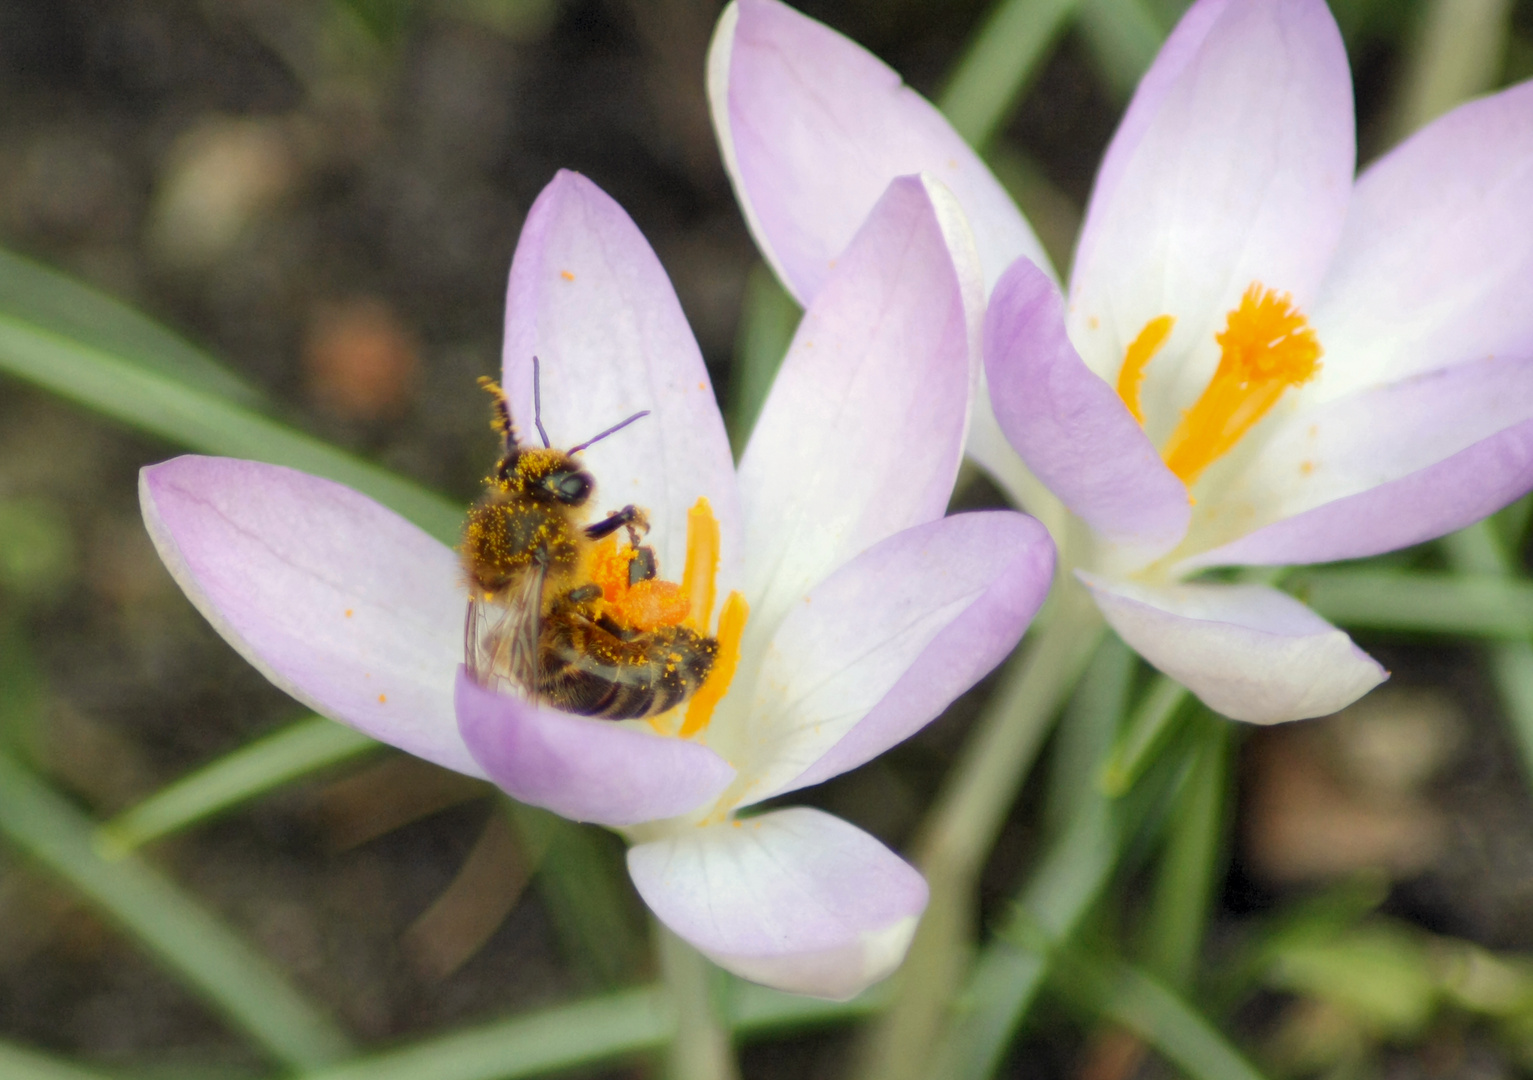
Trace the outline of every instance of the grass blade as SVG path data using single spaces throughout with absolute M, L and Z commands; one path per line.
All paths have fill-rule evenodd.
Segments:
M 259 409 L 264 403 L 264 395 L 205 352 L 134 309 L 66 275 L 0 249 L 0 314 L 123 358 L 144 369 L 233 402 Z
M 1227 812 L 1230 723 L 1205 713 L 1201 719 L 1187 781 L 1177 798 L 1169 823 L 1169 833 L 1158 871 L 1152 904 L 1146 924 L 1144 958 L 1147 969 L 1175 990 L 1184 992 L 1193 984 L 1211 903 L 1217 883 Z
M 1188 695 L 1187 689 L 1168 676 L 1158 674 L 1129 720 L 1100 776 L 1099 782 L 1106 794 L 1117 798 L 1127 792 L 1134 784 L 1173 730 L 1174 724 Z
M 223 395 L 96 346 L 40 326 L 13 312 L 0 311 L 0 369 L 109 417 L 199 452 L 253 459 L 294 468 L 341 482 L 390 507 L 446 543 L 456 542 L 461 525 L 463 508 L 417 485 L 260 414 Z
M 1466 568 L 1466 573 L 1415 572 L 1359 567 L 1307 570 L 1293 576 L 1288 587 L 1322 616 L 1339 625 L 1427 634 L 1444 634 L 1522 640 L 1533 634 L 1533 583 Z
M 1210 1022 L 1172 990 L 1150 976 L 1126 964 L 1091 960 L 1066 952 L 1060 956 L 1060 981 L 1072 984 L 1076 995 L 1095 1012 L 1112 1020 L 1136 1034 L 1194 1080 L 1263 1080 L 1263 1076 Z
M 381 749 L 383 744 L 325 717 L 312 716 L 243 746 L 173 782 L 102 826 L 96 834 L 97 849 L 108 858 L 119 858 L 143 844 L 164 837 L 329 766 Z
M 1004 122 L 1075 9 L 1077 0 L 999 0 L 970 42 L 937 102 L 959 133 L 974 147 L 982 150 Z
M 662 1047 L 670 1039 L 674 1024 L 665 992 L 657 985 L 624 991 L 519 1016 L 474 1029 L 458 1031 L 305 1074 L 303 1080 L 515 1080 L 578 1066 L 618 1059 Z M 797 996 L 734 981 L 728 995 L 735 1034 L 745 1036 L 791 1026 L 798 1029 L 810 1024 L 835 1022 L 864 1016 L 882 1006 L 885 996 L 875 991 L 846 1002 L 832 1002 Z
M 107 1080 L 106 1074 L 6 1042 L 0 1042 L 0 1076 L 10 1080 Z
M 102 859 L 93 848 L 93 823 L 47 785 L 7 756 L 0 755 L 0 833 L 59 875 L 197 991 L 236 1028 L 245 1032 L 277 1061 L 294 1068 L 313 1068 L 340 1059 L 350 1052 L 349 1040 L 262 958 L 205 909 L 140 860 L 130 857 L 115 862 Z

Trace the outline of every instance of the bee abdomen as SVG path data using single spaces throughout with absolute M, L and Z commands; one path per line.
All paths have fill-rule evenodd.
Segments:
M 677 706 L 701 686 L 711 670 L 718 648 L 717 640 L 681 627 L 666 627 L 625 640 L 614 635 L 582 616 L 570 614 L 553 617 L 544 627 L 538 692 L 558 709 L 597 718 L 616 720 L 655 716 Z

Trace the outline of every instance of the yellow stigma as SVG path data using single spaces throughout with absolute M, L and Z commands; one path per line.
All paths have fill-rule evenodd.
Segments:
M 1214 336 L 1222 351 L 1217 369 L 1203 393 L 1182 417 L 1161 451 L 1167 467 L 1190 488 L 1206 468 L 1225 454 L 1274 406 L 1287 389 L 1308 383 L 1319 371 L 1322 352 L 1317 337 L 1288 294 L 1267 289 L 1255 281 L 1244 292 L 1238 307 L 1228 313 L 1225 330 Z M 1151 321 L 1128 348 L 1118 382 L 1118 392 L 1137 421 L 1144 423 L 1137 399 L 1144 368 L 1170 332 L 1170 317 L 1163 315 Z
M 1145 422 L 1139 399 L 1139 391 L 1144 375 L 1144 369 L 1164 344 L 1172 330 L 1175 320 L 1171 315 L 1161 315 L 1149 322 L 1127 349 L 1124 362 L 1119 374 L 1117 388 L 1118 394 L 1142 428 Z

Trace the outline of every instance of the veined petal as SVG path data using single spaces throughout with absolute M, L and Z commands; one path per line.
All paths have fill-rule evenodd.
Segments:
M 148 533 L 172 576 L 218 632 L 273 683 L 314 710 L 427 760 L 477 777 L 484 774 L 460 739 L 452 708 L 453 675 L 461 661 L 466 594 L 456 554 L 396 514 L 343 485 L 278 466 L 231 459 L 185 456 L 140 470 L 140 501 Z
M 1146 78 L 1109 155 L 1091 202 L 1074 269 L 1070 300 L 1070 333 L 1087 364 L 1105 378 L 1114 379 L 1129 345 L 1150 321 L 1166 314 L 1177 319 L 1168 344 L 1149 367 L 1144 396 L 1145 416 L 1170 422 L 1203 390 L 1219 358 L 1213 335 L 1253 281 L 1293 296 L 1302 309 L 1312 302 L 1341 230 L 1351 186 L 1355 154 L 1350 76 L 1340 36 L 1323 0 L 1206 0 L 1194 6 Z
M 706 747 L 685 740 L 650 734 L 603 721 L 538 708 L 526 701 L 484 689 L 460 669 L 455 694 L 457 721 L 464 741 L 490 778 L 514 798 L 576 820 L 617 827 L 684 814 L 716 798 L 734 778 L 735 770 Z
M 776 0 L 741 0 L 725 8 L 715 33 L 708 61 L 708 92 L 723 158 L 748 224 L 765 256 L 792 294 L 805 306 L 817 296 L 837 259 L 893 178 L 925 171 L 949 186 L 974 227 L 979 256 L 987 285 L 1020 254 L 1047 268 L 1048 260 L 1030 227 L 984 163 L 929 102 L 904 85 L 896 73 L 856 43 Z
M 982 285 L 962 215 L 941 185 L 921 178 L 903 178 L 892 183 L 801 322 L 742 459 L 739 474 L 747 540 L 746 595 L 752 605 L 749 634 L 766 635 L 811 586 L 853 556 L 895 532 L 943 515 L 961 457 L 972 385 L 977 374 Z
M 891 973 L 903 958 L 929 894 L 925 882 L 914 869 L 868 834 L 833 816 L 808 808 L 795 808 L 688 830 L 628 849 L 629 872 L 640 895 L 663 923 L 728 971 L 774 988 L 826 998 L 847 999 Z
M 1004 511 L 960 514 L 900 532 L 857 557 L 808 593 L 783 622 L 765 655 L 743 735 L 740 761 L 746 804 L 819 782 L 864 763 L 918 731 L 1010 653 L 1048 592 L 1054 567 L 1054 545 L 1039 523 L 1022 515 Z
M 1184 685 L 1212 709 L 1236 720 L 1267 724 L 1327 715 L 1346 706 L 1386 679 L 1388 673 L 1345 635 L 1295 599 L 1269 587 L 1247 585 L 1184 585 L 1155 588 L 1078 572 L 1109 623 L 1124 641 L 1160 670 Z
M 1344 232 L 1313 321 L 1327 354 L 1322 378 L 1304 391 L 1306 398 L 1329 399 L 1460 361 L 1490 356 L 1533 356 L 1533 104 L 1533 83 L 1526 83 L 1461 107 L 1432 123 L 1364 172 L 1357 183 Z
M 1220 502 L 1232 528 L 1270 522 L 1246 535 L 1186 561 L 1177 571 L 1224 564 L 1292 564 L 1362 557 L 1432 539 L 1478 520 L 1533 488 L 1533 360 L 1495 359 L 1470 362 L 1361 392 L 1297 414 L 1280 428 Z M 1206 526 L 1216 536 L 1221 522 L 1216 519 Z
M 997 423 L 1033 473 L 1104 540 L 1123 549 L 1119 562 L 1148 562 L 1174 547 L 1186 532 L 1190 514 L 1186 487 L 1168 468 L 1113 388 L 1085 365 L 1066 334 L 1062 296 L 1040 270 L 1021 259 L 1002 278 L 993 293 L 985 321 L 984 346 L 987 382 Z
M 541 359 L 541 420 L 556 448 L 575 446 L 642 409 L 652 414 L 580 453 L 598 483 L 594 506 L 606 513 L 631 503 L 648 511 L 652 530 L 647 541 L 655 547 L 662 575 L 678 576 L 685 561 L 686 514 L 700 496 L 707 496 L 721 528 L 723 554 L 719 584 L 725 592 L 735 586 L 741 554 L 740 515 L 731 452 L 702 357 L 669 280 L 650 246 L 622 208 L 587 178 L 562 170 L 540 195 L 528 215 L 514 257 L 508 289 L 503 379 L 523 445 L 535 445 L 532 357 Z

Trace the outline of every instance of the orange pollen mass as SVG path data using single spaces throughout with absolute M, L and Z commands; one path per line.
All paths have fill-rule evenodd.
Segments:
M 1202 394 L 1184 414 L 1161 451 L 1166 466 L 1190 487 L 1208 466 L 1228 452 L 1276 404 L 1286 390 L 1310 382 L 1320 370 L 1321 346 L 1305 317 L 1295 306 L 1290 295 L 1265 288 L 1255 281 L 1245 291 L 1238 306 L 1228 313 L 1225 329 L 1214 337 L 1222 352 L 1216 371 Z M 1145 366 L 1170 333 L 1169 315 L 1152 320 L 1128 349 L 1118 383 L 1119 394 L 1136 419 L 1143 423 L 1138 401 L 1138 388 Z

